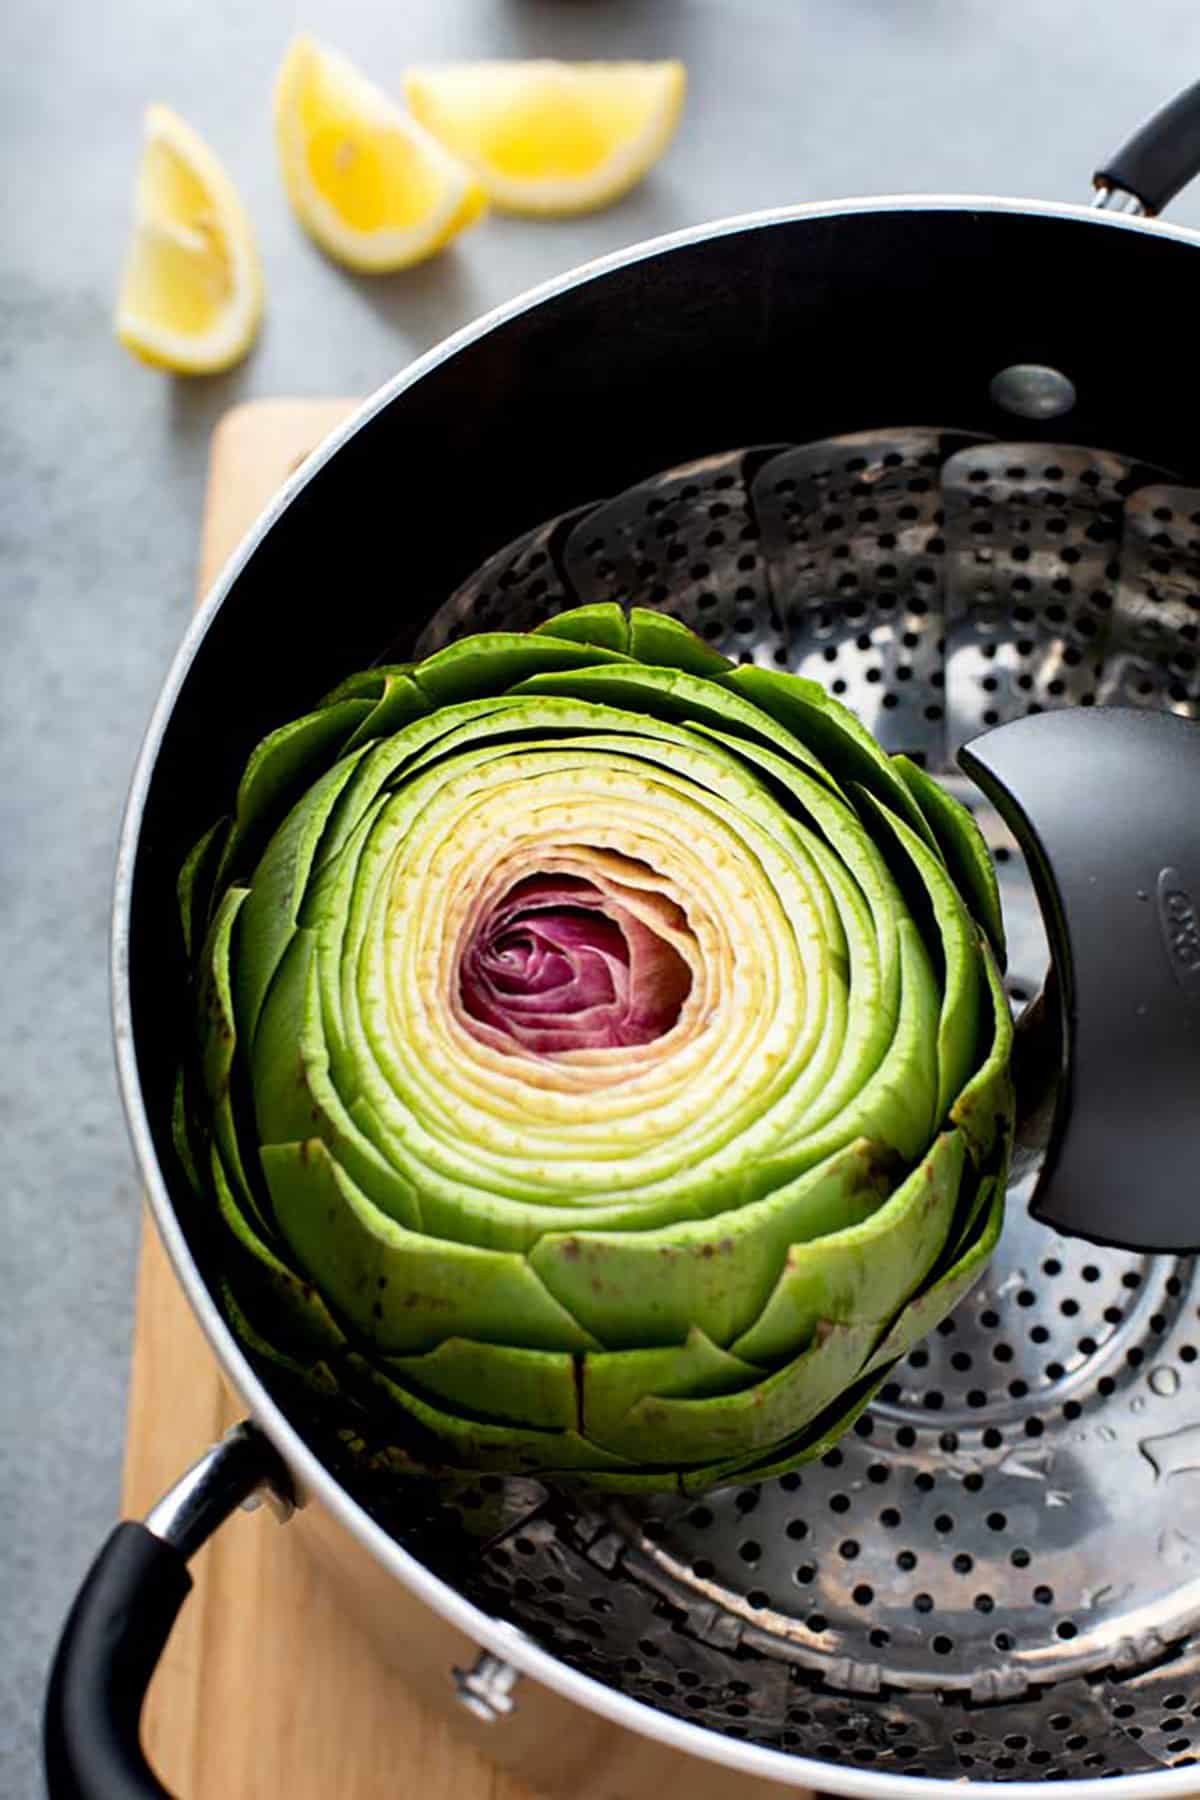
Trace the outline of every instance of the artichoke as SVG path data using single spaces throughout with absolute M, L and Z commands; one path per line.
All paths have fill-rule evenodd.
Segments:
M 234 814 L 201 840 L 180 877 L 184 928 L 196 956 L 198 1041 L 179 1084 L 176 1142 L 220 1237 L 224 1301 L 246 1345 L 397 1470 L 533 1472 L 608 1487 L 688 1490 L 780 1472 L 824 1450 L 850 1423 L 897 1359 L 950 1310 L 981 1269 L 999 1234 L 1012 1129 L 1011 1023 L 998 972 L 1003 946 L 995 873 L 970 815 L 904 756 L 888 758 L 851 714 L 813 682 L 725 659 L 667 616 L 597 604 L 560 615 L 533 632 L 468 636 L 417 664 L 366 670 L 260 744 L 244 770 Z

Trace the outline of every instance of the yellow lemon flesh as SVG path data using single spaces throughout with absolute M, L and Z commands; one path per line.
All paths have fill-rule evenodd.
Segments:
M 465 167 L 342 56 L 302 36 L 293 41 L 279 73 L 275 94 L 276 143 L 287 194 L 296 214 L 313 237 L 332 257 L 359 271 L 380 272 L 402 268 L 428 257 L 479 216 L 487 201 L 483 189 Z
M 674 133 L 682 111 L 686 85 L 685 67 L 679 61 L 569 64 L 549 61 L 516 61 L 412 68 L 405 77 L 405 93 L 414 116 L 475 171 L 496 207 L 520 214 L 569 214 L 604 206 L 632 188 L 661 156 Z
M 217 157 L 183 120 L 163 106 L 151 106 L 146 113 L 143 154 L 137 178 L 134 225 L 117 305 L 116 330 L 119 340 L 143 361 L 182 373 L 209 373 L 229 367 L 244 355 L 255 338 L 263 307 L 263 282 L 252 228 L 241 198 Z

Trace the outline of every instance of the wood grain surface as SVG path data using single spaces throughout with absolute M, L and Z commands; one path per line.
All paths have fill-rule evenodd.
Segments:
M 526 1679 L 519 1683 L 513 1719 L 491 1727 L 476 1723 L 454 1700 L 451 1668 L 473 1662 L 476 1648 L 391 1582 L 311 1505 L 283 1530 L 266 1509 L 237 1515 L 194 1560 L 195 1591 L 181 1614 L 150 1692 L 143 1739 L 160 1777 L 181 1800 L 533 1800 L 536 1793 L 572 1795 L 572 1800 L 643 1800 L 677 1788 L 691 1800 L 762 1800 L 798 1790 L 741 1777 L 616 1729 Z M 123 1495 L 125 1516 L 140 1516 L 242 1412 L 227 1389 L 148 1219 L 139 1271 Z M 271 494 L 354 406 L 349 400 L 252 402 L 228 413 L 214 434 L 199 574 L 202 595 Z

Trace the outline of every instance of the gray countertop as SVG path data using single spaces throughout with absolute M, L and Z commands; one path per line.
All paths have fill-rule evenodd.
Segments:
M 60 1618 L 117 1505 L 139 1205 L 109 1053 L 106 934 L 112 859 L 120 807 L 141 730 L 190 610 L 208 433 L 225 407 L 250 395 L 367 393 L 427 346 L 496 302 L 597 253 L 679 226 L 764 205 L 874 191 L 935 190 L 1085 199 L 1093 163 L 1177 87 L 1200 74 L 1200 13 L 1187 0 L 669 0 L 310 0 L 301 21 L 393 85 L 407 61 L 503 55 L 683 56 L 692 77 L 685 123 L 667 159 L 640 190 L 614 209 L 573 223 L 490 219 L 437 260 L 394 278 L 356 279 L 322 259 L 289 216 L 273 162 L 269 84 L 296 15 L 284 0 L 114 0 L 102 9 L 67 0 L 50 16 L 32 0 L 12 0 L 0 19 L 0 122 L 5 174 L 0 200 L 0 356 L 6 375 L 0 431 L 0 533 L 4 542 L 0 725 L 0 938 L 11 1054 L 0 1082 L 0 1112 L 12 1157 L 0 1237 L 0 1789 L 13 1800 L 42 1792 L 35 1744 L 43 1674 Z M 252 359 L 230 375 L 189 384 L 137 367 L 111 338 L 110 315 L 127 222 L 143 105 L 158 99 L 176 108 L 208 138 L 238 181 L 258 228 L 268 282 L 268 322 Z M 1200 227 L 1200 189 L 1178 202 L 1172 217 Z

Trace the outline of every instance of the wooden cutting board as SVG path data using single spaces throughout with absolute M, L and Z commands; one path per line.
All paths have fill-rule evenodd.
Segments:
M 513 1719 L 491 1727 L 475 1723 L 454 1700 L 451 1667 L 473 1662 L 475 1647 L 360 1561 L 336 1584 L 304 1540 L 321 1538 L 321 1520 L 307 1507 L 297 1524 L 281 1530 L 267 1511 L 237 1515 L 194 1560 L 195 1588 L 173 1633 L 148 1698 L 143 1735 L 154 1768 L 180 1800 L 497 1800 L 535 1800 L 535 1792 L 569 1794 L 573 1800 L 646 1800 L 679 1786 L 690 1800 L 762 1800 L 799 1791 L 739 1776 L 620 1731 L 523 1679 Z M 240 1416 L 147 1218 L 140 1257 L 123 1492 L 124 1515 L 140 1517 L 192 1461 Z M 273 492 L 354 408 L 349 400 L 275 400 L 248 403 L 227 414 L 214 432 L 199 570 L 201 595 Z M 356 1582 L 365 1599 L 353 1617 L 344 1602 Z M 374 1636 L 361 1621 L 375 1614 Z

